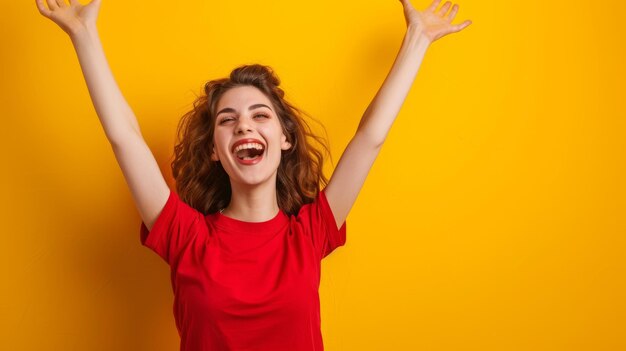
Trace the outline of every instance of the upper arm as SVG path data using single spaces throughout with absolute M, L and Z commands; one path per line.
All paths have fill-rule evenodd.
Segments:
M 335 217 L 336 224 L 338 229 L 346 219 L 349 212 L 352 207 L 381 148 L 382 144 L 375 142 L 365 134 L 357 132 L 344 151 L 326 187 L 325 193 L 330 207 Z
M 133 131 L 111 143 L 116 158 L 129 187 L 139 213 L 147 228 L 151 229 L 164 206 L 169 196 L 170 190 L 166 182 L 151 151 L 141 135 Z

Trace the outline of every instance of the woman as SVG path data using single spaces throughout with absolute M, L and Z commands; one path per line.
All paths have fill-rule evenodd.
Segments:
M 329 181 L 322 174 L 323 155 L 308 142 L 320 139 L 313 135 L 297 109 L 285 101 L 278 79 L 268 66 L 248 65 L 236 68 L 229 77 L 206 82 L 205 93 L 194 102 L 194 109 L 181 118 L 175 159 L 172 165 L 178 192 L 170 191 L 153 156 L 143 139 L 136 118 L 120 92 L 109 69 L 96 29 L 96 20 L 101 0 L 82 5 L 76 0 L 47 0 L 48 6 L 36 0 L 40 13 L 58 24 L 72 39 L 96 111 L 131 191 L 142 220 L 140 231 L 141 242 L 161 256 L 171 266 L 175 321 L 181 338 L 181 350 L 323 350 L 319 309 L 320 260 L 345 243 L 346 227 L 345 220 L 387 135 L 410 89 L 427 48 L 436 40 L 448 34 L 460 31 L 471 23 L 451 24 L 459 8 L 447 1 L 438 11 L 440 0 L 436 0 L 424 11 L 416 11 L 408 0 L 402 0 L 407 29 L 402 46 L 388 76 L 368 108 Z

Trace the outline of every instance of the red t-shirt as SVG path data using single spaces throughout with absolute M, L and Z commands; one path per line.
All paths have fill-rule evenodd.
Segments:
M 172 190 L 150 233 L 142 221 L 140 231 L 140 242 L 161 256 L 171 267 L 171 281 L 174 294 L 173 310 L 177 329 L 181 338 L 180 349 L 186 351 L 256 350 L 289 351 L 324 350 L 321 332 L 319 294 L 321 260 L 337 247 L 346 244 L 346 222 L 338 229 L 323 190 L 319 192 L 313 202 L 302 206 L 297 215 L 288 216 L 281 210 L 274 218 L 264 222 L 245 222 L 217 213 L 205 215 L 183 202 Z

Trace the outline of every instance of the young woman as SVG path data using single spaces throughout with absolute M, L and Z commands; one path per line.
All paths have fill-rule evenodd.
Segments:
M 174 316 L 181 339 L 181 350 L 323 350 L 318 294 L 321 259 L 345 243 L 347 216 L 411 87 L 427 48 L 437 39 L 468 27 L 470 21 L 452 25 L 459 6 L 447 2 L 437 9 L 441 0 L 436 0 L 423 11 L 416 10 L 408 0 L 402 0 L 407 29 L 400 51 L 382 86 L 366 110 L 354 135 L 341 157 L 329 181 L 322 175 L 323 155 L 310 141 L 323 141 L 311 133 L 300 111 L 286 101 L 277 77 L 268 66 L 248 65 L 238 67 L 226 78 L 210 81 L 204 85 L 204 94 L 194 102 L 194 108 L 182 118 L 178 128 L 179 138 L 172 166 L 177 192 L 170 190 L 141 134 L 137 121 L 115 82 L 104 55 L 95 25 L 101 0 L 82 5 L 76 0 L 46 0 L 35 0 L 40 13 L 55 22 L 70 36 L 78 57 L 95 109 L 129 186 L 142 220 L 140 231 L 141 243 L 153 250 L 170 265 L 174 300 Z

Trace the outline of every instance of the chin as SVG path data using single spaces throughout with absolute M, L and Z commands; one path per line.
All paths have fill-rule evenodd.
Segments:
M 236 178 L 238 183 L 250 186 L 254 186 L 263 184 L 271 181 L 275 181 L 277 174 L 277 168 L 271 173 L 267 174 L 264 172 L 240 172 Z M 232 177 L 229 178 L 233 179 Z
M 229 178 L 239 184 L 251 186 L 259 185 L 271 181 L 276 178 L 281 159 L 272 158 L 274 159 L 262 159 L 258 164 L 243 166 L 237 163 L 232 165 L 231 169 L 227 171 Z M 233 162 L 237 162 L 235 159 Z

